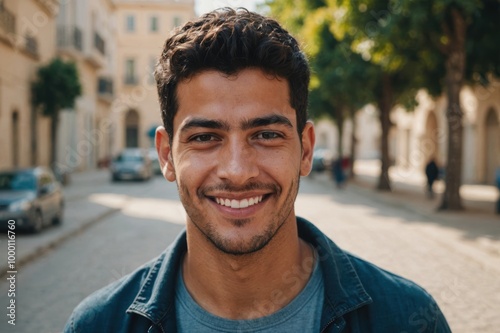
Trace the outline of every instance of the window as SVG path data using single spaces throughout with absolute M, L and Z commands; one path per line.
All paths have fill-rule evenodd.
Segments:
M 135 16 L 131 15 L 127 15 L 126 20 L 126 31 L 129 32 L 134 32 L 135 30 Z
M 155 84 L 156 82 L 154 77 L 154 73 L 157 61 L 156 57 L 152 56 L 150 57 L 149 70 L 149 80 L 148 78 L 149 84 Z
M 177 16 L 175 16 L 173 22 L 174 27 L 177 27 L 181 25 L 181 18 Z
M 152 16 L 150 19 L 150 32 L 157 32 L 159 30 L 158 27 L 158 17 L 156 16 Z
M 137 79 L 135 75 L 135 59 L 129 58 L 130 59 L 126 59 L 125 68 L 125 84 L 135 84 L 137 83 Z

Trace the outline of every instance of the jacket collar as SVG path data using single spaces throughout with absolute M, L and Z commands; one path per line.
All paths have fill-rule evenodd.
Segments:
M 363 286 L 348 255 L 333 243 L 330 239 L 311 223 L 304 219 L 297 216 L 297 221 L 299 237 L 314 246 L 317 252 L 324 278 L 325 294 L 325 301 L 322 316 L 322 327 L 351 311 L 372 302 L 370 297 Z M 175 322 L 175 313 L 174 309 L 176 280 L 183 255 L 187 252 L 186 234 L 184 230 L 177 238 L 153 263 L 135 299 L 127 311 L 145 316 L 155 324 L 163 322 L 169 318 Z
M 323 308 L 321 323 L 321 327 L 324 327 L 346 314 L 366 304 L 372 303 L 372 299 L 365 290 L 348 254 L 342 250 L 322 232 L 315 226 L 303 218 L 297 217 L 298 233 L 300 238 L 314 246 L 318 254 L 318 258 L 323 274 L 324 279 L 325 297 Z
M 181 260 L 187 249 L 186 232 L 184 229 L 176 239 L 153 263 L 146 278 L 145 278 L 139 291 L 133 302 L 126 311 L 143 315 L 157 325 L 168 316 L 173 316 L 175 321 L 175 313 L 174 309 L 175 299 L 175 289 L 178 270 L 181 265 Z

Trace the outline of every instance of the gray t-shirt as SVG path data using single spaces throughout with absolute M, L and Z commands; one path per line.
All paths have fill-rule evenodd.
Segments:
M 177 328 L 179 333 L 186 333 L 199 332 L 203 333 L 218 332 L 228 332 L 232 333 L 241 332 L 257 332 L 264 333 L 271 332 L 275 333 L 306 332 L 320 332 L 320 324 L 321 314 L 324 298 L 324 282 L 320 266 L 316 260 L 312 275 L 303 290 L 286 306 L 273 314 L 264 317 L 248 320 L 229 320 L 214 315 L 208 312 L 196 303 L 187 290 L 183 281 L 181 272 L 177 280 L 175 305 L 176 309 Z

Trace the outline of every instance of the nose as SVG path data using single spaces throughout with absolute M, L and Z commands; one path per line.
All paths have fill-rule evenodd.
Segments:
M 257 152 L 249 143 L 234 140 L 226 143 L 220 152 L 217 174 L 220 179 L 223 179 L 235 185 L 243 185 L 249 180 L 258 176 L 259 170 L 257 163 Z

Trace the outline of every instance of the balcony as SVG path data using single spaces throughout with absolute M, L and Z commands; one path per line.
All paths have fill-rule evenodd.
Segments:
M 86 60 L 92 65 L 97 68 L 101 68 L 105 66 L 105 42 L 99 33 L 95 31 L 94 33 L 92 46 L 86 55 Z
M 35 0 L 45 11 L 50 16 L 54 17 L 57 15 L 60 5 L 60 0 Z
M 104 101 L 110 103 L 112 102 L 113 98 L 113 80 L 107 77 L 99 77 L 98 80 L 97 90 L 99 98 Z
M 83 35 L 81 29 L 75 26 L 65 25 L 67 26 L 57 26 L 57 45 L 60 51 L 66 52 L 75 57 L 82 53 L 83 47 Z
M 0 2 L 0 38 L 1 38 L 7 41 L 12 41 L 14 36 L 16 35 L 16 18 L 14 14 L 8 10 L 2 2 Z

